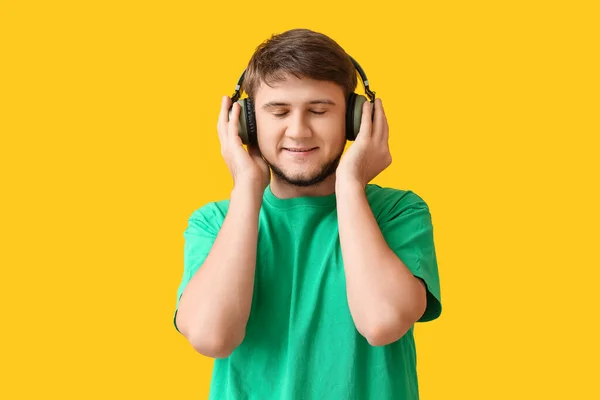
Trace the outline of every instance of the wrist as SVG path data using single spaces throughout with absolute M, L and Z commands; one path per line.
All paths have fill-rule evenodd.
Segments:
M 346 179 L 342 179 L 336 180 L 335 192 L 337 197 L 341 199 L 347 198 L 353 198 L 359 195 L 364 195 L 366 185 L 362 184 L 358 179 L 352 179 L 348 178 Z
M 239 201 L 245 203 L 249 206 L 251 206 L 254 208 L 260 209 L 264 192 L 264 190 L 258 185 L 250 183 L 236 183 L 233 188 L 231 192 L 231 200 L 235 202 Z
M 339 189 L 340 191 L 353 190 L 353 191 L 360 190 L 364 190 L 366 185 L 360 181 L 357 177 L 346 175 L 337 175 L 335 183 L 336 189 L 336 193 Z

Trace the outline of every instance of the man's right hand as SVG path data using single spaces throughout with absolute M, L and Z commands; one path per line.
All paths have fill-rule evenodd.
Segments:
M 240 187 L 249 188 L 259 191 L 256 193 L 262 195 L 264 190 L 270 182 L 270 169 L 260 153 L 258 146 L 254 145 L 248 145 L 248 151 L 245 150 L 241 139 L 238 133 L 238 124 L 241 107 L 237 102 L 233 104 L 231 115 L 231 119 L 229 119 L 229 111 L 231 107 L 231 98 L 228 96 L 223 96 L 217 127 L 221 148 L 221 153 L 233 178 L 235 187 Z

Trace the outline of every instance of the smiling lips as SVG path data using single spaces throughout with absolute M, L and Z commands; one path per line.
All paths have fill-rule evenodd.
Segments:
M 290 152 L 299 153 L 307 153 L 312 151 L 316 149 L 316 147 L 314 148 L 285 148 L 283 149 Z

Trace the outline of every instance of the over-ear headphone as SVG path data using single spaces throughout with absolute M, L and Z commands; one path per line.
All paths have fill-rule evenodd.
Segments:
M 257 131 L 254 105 L 250 98 L 240 99 L 241 95 L 241 87 L 246 71 L 244 70 L 237 83 L 232 99 L 232 105 L 237 101 L 241 106 L 238 125 L 238 133 L 244 144 L 257 144 Z M 352 141 L 356 139 L 359 131 L 362 115 L 362 107 L 367 98 L 356 93 L 351 93 L 347 99 L 346 118 L 346 139 Z M 370 90 L 367 76 L 362 68 L 355 59 L 349 56 L 355 68 L 358 72 L 360 76 L 367 96 L 372 105 L 375 100 L 375 92 Z M 231 108 L 229 112 L 229 117 L 231 117 Z

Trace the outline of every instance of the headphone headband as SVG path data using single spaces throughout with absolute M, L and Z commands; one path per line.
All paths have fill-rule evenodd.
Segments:
M 236 85 L 235 91 L 233 95 L 231 96 L 232 100 L 232 104 L 236 102 L 241 96 L 241 86 L 246 72 L 246 68 L 242 73 Z
M 364 89 L 367 96 L 371 102 L 372 103 L 374 102 L 375 98 L 375 92 L 371 91 L 369 87 L 369 83 L 366 74 L 360 65 L 352 56 L 348 55 L 355 67 L 361 77 Z
M 348 55 L 358 73 L 359 73 L 365 92 L 372 104 L 375 99 L 375 92 L 370 89 L 368 79 L 365 72 L 357 61 L 352 57 Z M 246 72 L 246 68 L 242 73 L 236 85 L 234 93 L 231 97 L 232 99 L 232 104 L 239 100 L 241 96 L 241 87 Z

